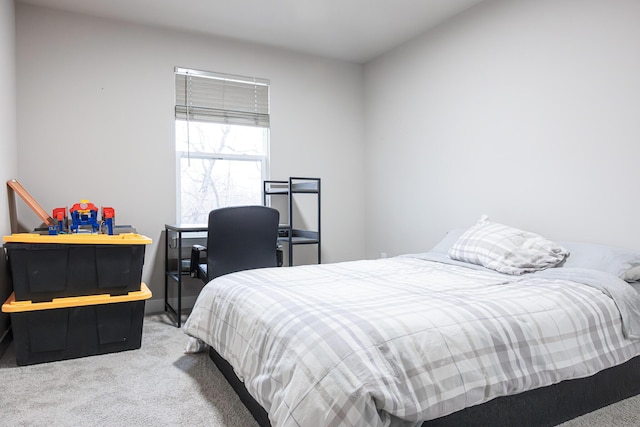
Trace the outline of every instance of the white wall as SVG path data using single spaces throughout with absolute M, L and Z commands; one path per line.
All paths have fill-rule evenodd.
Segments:
M 486 2 L 365 66 L 365 100 L 366 110 L 368 235 L 367 257 L 377 257 L 383 251 L 393 254 L 429 250 L 450 228 L 472 225 L 483 212 L 496 221 L 539 232 L 550 238 L 584 240 L 640 249 L 640 221 L 636 218 L 640 207 L 637 189 L 640 178 L 636 161 L 640 156 L 640 2 L 633 0 L 568 0 L 522 1 L 505 0 Z
M 158 300 L 163 298 L 163 271 L 164 255 L 161 236 L 165 223 L 175 223 L 175 163 L 173 113 L 174 101 L 174 67 L 177 66 L 271 79 L 271 179 L 285 179 L 289 176 L 322 177 L 323 261 L 330 262 L 364 257 L 364 232 L 361 214 L 364 209 L 363 178 L 363 121 L 362 66 L 222 39 L 122 23 L 36 7 L 19 3 L 16 12 L 17 39 L 18 157 L 20 180 L 46 210 L 69 205 L 85 198 L 101 205 L 112 205 L 116 210 L 117 223 L 134 225 L 139 232 L 152 238 L 155 242 L 147 251 L 143 276 Z M 24 217 L 32 228 L 38 221 L 23 211 Z M 345 191 L 350 185 L 357 190 Z
M 548 0 L 533 2 L 497 0 L 486 2 L 366 65 L 361 66 L 223 39 L 132 25 L 18 4 L 16 14 L 17 67 L 18 170 L 11 160 L 13 144 L 0 146 L 11 177 L 19 170 L 19 179 L 47 210 L 85 198 L 116 207 L 118 223 L 130 223 L 155 240 L 147 252 L 144 276 L 159 301 L 163 296 L 161 233 L 164 224 L 175 221 L 173 122 L 173 66 L 179 66 L 267 78 L 272 82 L 271 177 L 277 179 L 298 175 L 323 178 L 323 261 L 328 262 L 427 250 L 450 228 L 469 225 L 485 212 L 493 219 L 559 239 L 580 239 L 637 248 L 640 225 L 634 218 L 640 204 L 634 194 L 640 118 L 640 3 L 632 0 Z M 24 222 L 32 228 L 37 220 L 22 209 Z M 3 38 L 12 36 L 3 25 Z
M 0 145 L 0 184 L 4 189 L 6 180 L 16 177 L 17 171 L 16 109 L 15 71 L 16 66 L 15 53 L 15 13 L 13 0 L 0 0 L 0 95 Z M 11 234 L 6 190 L 2 190 L 0 198 L 0 235 Z M 7 276 L 5 259 L 4 255 L 0 260 L 0 304 L 4 302 L 12 290 Z M 8 315 L 0 313 L 0 342 L 8 328 Z M 0 345 L 0 355 L 4 347 Z

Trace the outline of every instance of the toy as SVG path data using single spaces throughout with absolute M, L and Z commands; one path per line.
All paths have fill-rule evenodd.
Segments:
M 100 226 L 98 222 L 98 208 L 92 203 L 87 200 L 81 200 L 80 202 L 73 205 L 69 210 L 71 217 L 70 231 L 77 233 L 80 226 L 91 226 L 92 232 L 97 233 L 99 230 Z
M 115 218 L 115 212 L 114 208 L 110 207 L 102 207 L 102 220 L 101 227 L 106 228 L 106 232 L 101 229 L 101 231 L 105 234 L 113 235 L 113 230 Z
M 111 207 L 102 207 L 102 218 L 98 219 L 98 209 L 95 204 L 84 199 L 69 208 L 70 220 L 67 216 L 67 208 L 54 208 L 52 217 L 54 221 L 54 225 L 49 225 L 49 235 L 54 235 L 68 233 L 78 233 L 83 228 L 90 227 L 92 233 L 100 233 L 113 235 L 114 231 L 115 213 L 115 209 Z
M 60 234 L 65 232 L 67 225 L 67 217 L 66 208 L 55 208 L 53 211 L 52 217 L 54 221 L 54 225 L 49 225 L 49 234 L 52 235 Z

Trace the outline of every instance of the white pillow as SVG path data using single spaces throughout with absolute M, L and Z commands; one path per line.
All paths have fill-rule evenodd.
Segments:
M 490 222 L 487 217 L 483 215 L 477 223 L 460 236 L 448 253 L 452 259 L 484 266 L 502 273 L 517 275 L 553 267 L 563 261 L 568 254 L 567 250 L 560 245 L 536 234 L 497 223 Z
M 607 272 L 616 276 L 628 282 L 631 282 L 640 280 L 640 251 L 632 250 L 604 245 L 597 244 L 567 241 L 560 243 L 570 251 L 570 255 L 566 260 L 562 266 L 568 268 L 588 268 Z
M 467 229 L 465 228 L 456 228 L 448 231 L 441 241 L 432 248 L 431 248 L 430 252 L 441 253 L 447 255 L 451 248 L 460 237 Z

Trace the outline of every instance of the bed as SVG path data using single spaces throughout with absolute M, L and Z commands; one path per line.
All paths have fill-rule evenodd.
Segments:
M 183 329 L 190 336 L 189 351 L 206 349 L 261 425 L 304 426 L 531 425 L 552 425 L 640 392 L 640 295 L 631 284 L 639 273 L 640 255 L 633 251 L 572 242 L 550 242 L 542 237 L 481 219 L 474 227 L 450 232 L 444 240 L 429 252 L 384 259 L 245 271 L 220 277 L 205 285 Z

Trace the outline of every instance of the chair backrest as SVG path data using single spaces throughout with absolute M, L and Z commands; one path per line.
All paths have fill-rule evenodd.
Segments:
M 243 270 L 277 266 L 276 250 L 278 233 L 279 217 L 279 210 L 264 206 L 237 206 L 216 209 L 210 212 L 208 223 L 207 250 L 207 275 L 209 280 L 222 275 Z

